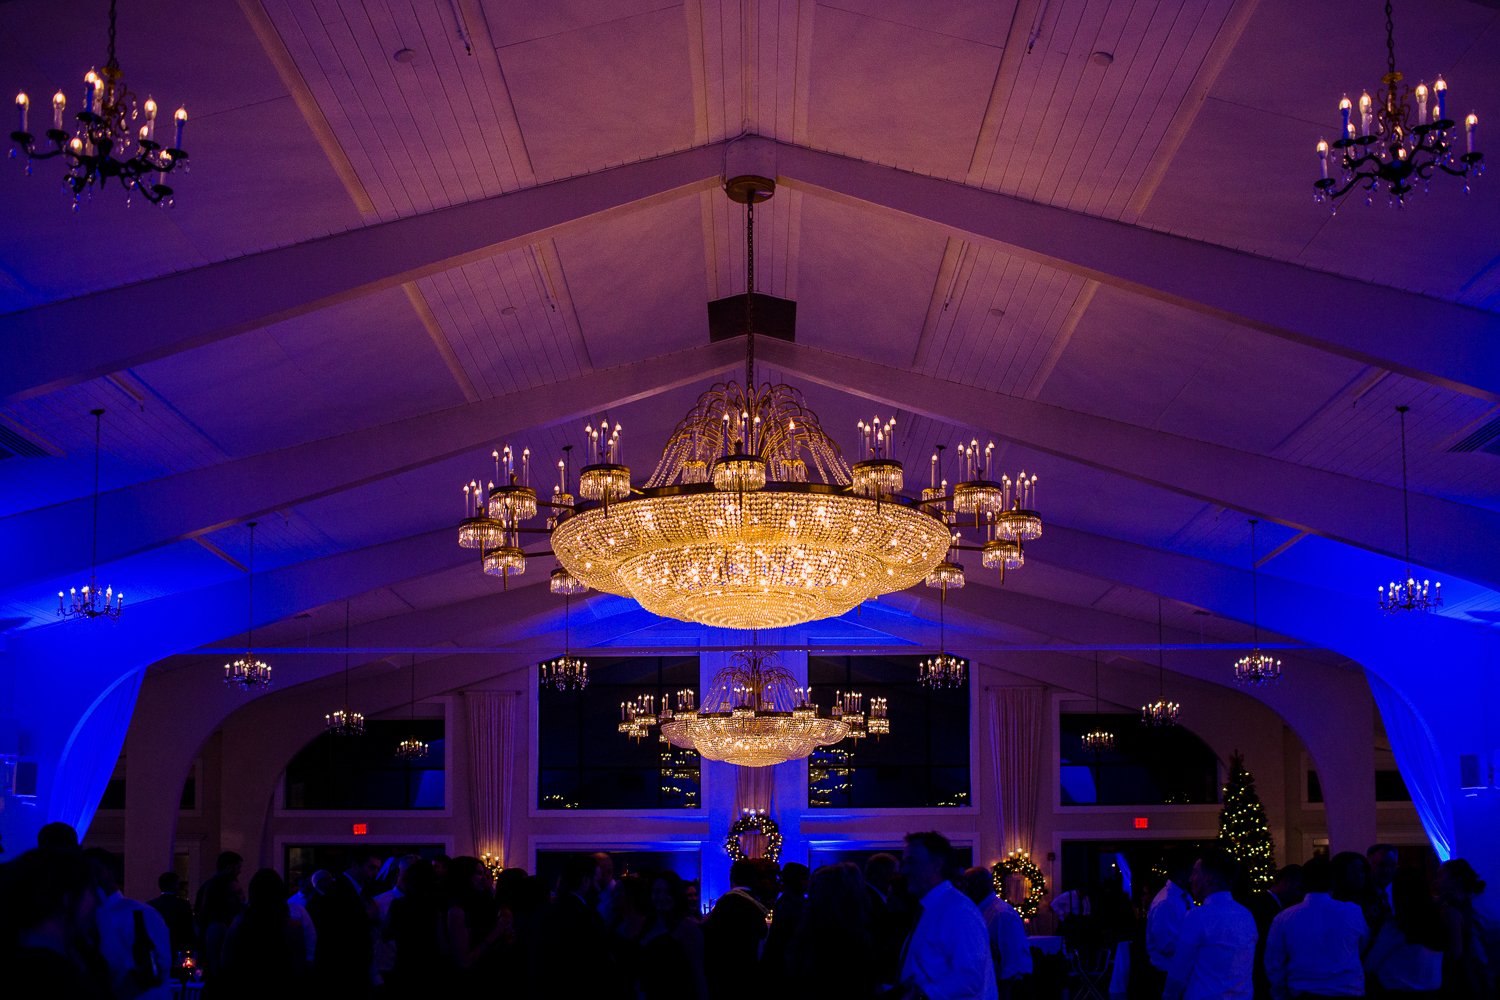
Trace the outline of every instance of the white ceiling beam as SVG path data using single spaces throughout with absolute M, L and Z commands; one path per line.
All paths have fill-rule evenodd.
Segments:
M 774 158 L 779 179 L 794 188 L 885 208 L 1068 272 L 1480 398 L 1500 401 L 1500 315 L 1404 290 L 1371 283 L 1182 237 L 835 154 L 758 137 L 745 137 L 729 150 L 730 161 Z
M 739 362 L 741 345 L 722 341 L 517 392 L 110 491 L 100 497 L 100 517 L 113 527 L 99 538 L 98 562 L 105 563 L 463 454 L 482 451 L 511 434 L 593 414 L 701 380 Z M 0 518 L 0 549 L 7 553 L 7 584 L 15 586 L 52 579 L 90 564 L 89 538 L 74 528 L 88 519 L 91 497 Z
M 184 271 L 0 316 L 0 342 L 9 345 L 5 366 L 0 366 L 0 401 L 11 402 L 114 372 L 491 256 L 713 183 L 721 174 L 723 143 L 716 143 Z M 135 321 L 115 322 L 116 317 L 135 317 Z
M 979 388 L 942 380 L 808 347 L 764 338 L 757 351 L 764 360 L 820 384 L 948 423 L 987 431 L 1023 446 L 1399 559 L 1403 557 L 1399 527 L 1402 494 L 1393 488 L 1260 455 Z M 1500 562 L 1492 540 L 1500 539 L 1500 514 L 1419 493 L 1411 495 L 1412 515 L 1423 527 L 1421 562 L 1487 586 L 1500 587 Z

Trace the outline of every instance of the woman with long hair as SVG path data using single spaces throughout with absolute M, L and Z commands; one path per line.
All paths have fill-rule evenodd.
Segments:
M 215 994 L 220 997 L 300 997 L 306 993 L 307 949 L 302 925 L 293 919 L 287 901 L 286 888 L 280 874 L 266 867 L 254 874 L 249 883 L 247 905 L 233 921 L 226 933 L 222 964 L 213 984 Z

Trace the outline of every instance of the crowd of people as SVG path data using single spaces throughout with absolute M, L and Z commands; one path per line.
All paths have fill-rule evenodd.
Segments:
M 938 833 L 908 834 L 903 852 L 819 867 L 742 858 L 730 866 L 730 889 L 703 912 L 695 885 L 669 870 L 619 873 L 606 853 L 570 855 L 551 885 L 517 867 L 494 873 L 475 857 L 382 857 L 373 850 L 352 849 L 338 871 L 318 870 L 291 887 L 269 867 L 246 876 L 242 857 L 227 851 L 190 903 L 176 875 L 162 874 L 157 897 L 140 903 L 121 894 L 120 858 L 104 850 L 81 850 L 71 829 L 56 823 L 43 829 L 37 848 L 0 867 L 0 959 L 15 996 L 169 998 L 183 979 L 202 983 L 204 997 L 595 997 L 607 1000 L 761 1000 L 786 998 L 1044 1000 L 1067 991 L 1099 994 L 1111 988 L 1042 975 L 1020 914 L 998 894 L 986 868 L 955 869 L 952 846 Z M 1280 869 L 1270 886 L 1251 890 L 1238 866 L 1215 848 L 1183 855 L 1169 863 L 1166 884 L 1138 914 L 1119 884 L 1060 892 L 1050 907 L 1074 953 L 1135 954 L 1128 983 L 1116 976 L 1115 991 L 1154 1000 L 1232 997 L 1248 1000 L 1413 995 L 1479 1000 L 1495 997 L 1495 927 L 1475 904 L 1485 888 L 1467 862 L 1444 862 L 1430 888 L 1421 869 L 1398 866 L 1396 849 L 1378 844 L 1365 855 L 1343 853 Z

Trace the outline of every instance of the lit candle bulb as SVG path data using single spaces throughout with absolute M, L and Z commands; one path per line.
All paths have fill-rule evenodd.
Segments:
M 98 75 L 91 69 L 85 76 L 85 106 L 84 111 L 91 114 L 94 110 L 94 103 L 97 89 L 100 83 Z
M 143 106 L 146 118 L 145 135 L 146 139 L 154 139 L 154 123 L 157 115 L 158 107 L 154 99 L 148 97 Z
M 1329 148 L 1328 143 L 1324 140 L 1320 139 L 1316 146 L 1316 150 L 1320 163 L 1321 178 L 1328 179 L 1328 152 Z
M 175 113 L 174 117 L 176 128 L 175 135 L 174 148 L 180 150 L 183 148 L 183 136 L 187 119 L 187 113 L 184 107 L 179 107 Z
M 1340 133 L 1346 137 L 1350 137 L 1352 130 L 1351 115 L 1352 103 L 1346 94 L 1340 101 L 1338 106 L 1341 114 L 1342 122 Z
M 1429 90 L 1424 81 L 1415 88 L 1414 94 L 1418 109 L 1418 124 L 1426 124 L 1427 120 L 1427 108 L 1429 96 Z
M 1447 120 L 1446 109 L 1447 85 L 1441 76 L 1435 80 L 1433 87 L 1437 100 L 1437 105 L 1436 120 Z
M 1364 92 L 1359 100 L 1360 120 L 1360 136 L 1367 136 L 1371 134 L 1371 117 L 1372 99 L 1368 92 Z
M 19 126 L 18 131 L 22 133 L 28 133 L 28 127 L 29 97 L 25 92 L 19 92 L 15 100 L 18 108 Z
M 66 103 L 65 95 L 60 90 L 54 94 L 52 99 L 53 115 L 53 130 L 62 131 L 62 118 Z
M 1478 120 L 1476 114 L 1471 113 L 1465 118 L 1465 123 L 1467 142 L 1467 151 L 1470 155 L 1474 153 L 1474 146 Z

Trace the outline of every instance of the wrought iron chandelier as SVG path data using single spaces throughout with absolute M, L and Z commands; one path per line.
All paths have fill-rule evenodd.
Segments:
M 71 588 L 66 596 L 62 591 L 58 592 L 58 617 L 65 619 L 79 618 L 93 620 L 101 619 L 116 620 L 120 617 L 123 603 L 123 593 L 113 591 L 112 585 L 106 585 L 101 591 L 97 579 L 97 549 L 100 491 L 100 459 L 103 409 L 90 410 L 96 421 L 94 480 L 92 507 L 92 534 L 91 565 L 88 583 L 81 588 Z
M 247 580 L 247 622 L 245 654 L 224 665 L 224 683 L 229 686 L 249 690 L 266 687 L 271 683 L 271 667 L 253 653 L 253 597 L 255 537 L 257 522 L 251 521 L 247 523 L 250 535 Z
M 1115 745 L 1115 736 L 1113 732 L 1101 727 L 1086 732 L 1081 738 L 1081 743 L 1084 750 L 1096 755 L 1112 751 Z M 1100 657 L 1095 651 L 1094 658 L 1094 714 L 1096 719 L 1101 715 L 1100 680 Z
M 958 688 L 965 684 L 968 660 L 946 653 L 945 613 L 947 592 L 950 586 L 960 590 L 964 584 L 963 568 L 956 563 L 945 560 L 927 579 L 927 586 L 940 588 L 940 640 L 938 653 L 921 661 L 919 665 L 919 684 L 930 689 Z
M 861 693 L 837 691 L 829 716 L 822 715 L 806 687 L 798 686 L 792 674 L 769 652 L 753 648 L 734 654 L 729 664 L 715 674 L 699 707 L 691 690 L 678 691 L 675 712 L 668 697 L 663 699 L 660 715 L 654 713 L 655 697 L 647 694 L 623 705 L 619 731 L 642 740 L 654 725 L 660 725 L 660 738 L 673 746 L 696 751 L 703 757 L 749 767 L 769 766 L 809 756 L 817 747 L 889 733 L 888 704 L 885 698 L 871 698 L 867 711 Z
M 570 691 L 582 691 L 589 685 L 588 665 L 585 661 L 571 656 L 569 639 L 571 594 L 565 591 L 565 613 L 564 652 L 562 656 L 539 663 L 540 685 L 541 690 Z M 564 571 L 554 570 L 552 577 L 554 593 L 558 592 L 556 588 L 557 574 Z
M 1256 527 L 1259 520 L 1251 518 L 1249 522 L 1251 534 L 1252 610 L 1252 621 L 1254 632 L 1254 644 L 1251 652 L 1239 659 L 1234 666 L 1234 677 L 1237 683 L 1248 686 L 1261 686 L 1281 680 L 1282 665 L 1280 660 L 1259 649 L 1258 614 L 1258 569 L 1256 543 Z
M 363 714 L 350 709 L 350 603 L 346 601 L 345 649 L 344 666 L 344 696 L 341 708 L 325 715 L 325 731 L 339 737 L 353 737 L 365 735 L 365 718 Z
M 413 733 L 399 742 L 394 751 L 394 755 L 403 761 L 412 762 L 424 759 L 429 755 L 430 745 Z M 409 719 L 415 728 L 416 661 L 414 653 L 410 659 L 410 680 Z
M 1426 611 L 1441 607 L 1443 603 L 1441 583 L 1424 579 L 1418 583 L 1411 570 L 1409 495 L 1405 422 L 1409 406 L 1400 405 L 1395 408 L 1399 415 L 1402 482 L 1405 578 L 1379 587 L 1379 608 L 1390 613 L 1409 611 Z
M 116 178 L 126 192 L 127 204 L 134 193 L 154 204 L 171 205 L 174 191 L 166 182 L 167 175 L 181 166 L 185 171 L 189 155 L 183 148 L 183 137 L 188 116 L 184 107 L 179 107 L 173 116 L 174 131 L 171 146 L 157 139 L 158 103 L 150 96 L 140 105 L 125 84 L 116 53 L 116 0 L 110 0 L 108 19 L 108 56 L 102 70 L 90 69 L 84 78 L 83 110 L 74 116 L 76 125 L 65 129 L 66 98 L 61 89 L 53 95 L 51 125 L 43 134 L 44 144 L 31 131 L 31 98 L 24 91 L 16 95 L 19 128 L 10 134 L 17 147 L 10 154 L 24 153 L 28 175 L 33 161 L 63 156 L 67 167 L 63 183 L 72 193 L 74 211 L 79 209 L 82 196 Z
M 1316 146 L 1321 176 L 1315 183 L 1315 201 L 1327 201 L 1336 212 L 1337 202 L 1358 186 L 1367 191 L 1367 203 L 1373 200 L 1374 191 L 1384 185 L 1392 201 L 1401 205 L 1418 180 L 1426 185 L 1437 170 L 1465 179 L 1464 192 L 1468 191 L 1468 175 L 1482 173 L 1482 154 L 1475 149 L 1478 116 L 1470 112 L 1464 120 L 1466 151 L 1460 155 L 1454 150 L 1456 122 L 1447 116 L 1448 87 L 1440 75 L 1431 89 L 1422 81 L 1414 90 L 1402 84 L 1403 74 L 1396 69 L 1392 4 L 1389 0 L 1385 3 L 1388 68 L 1375 98 L 1366 91 L 1359 97 L 1357 121 L 1354 114 L 1356 106 L 1346 94 L 1338 104 L 1341 117 L 1340 137 L 1332 143 L 1320 138 Z M 1337 152 L 1334 175 L 1330 174 L 1330 151 Z
M 1177 725 L 1181 704 L 1166 700 L 1164 692 L 1164 634 L 1162 601 L 1158 597 L 1158 669 L 1159 691 L 1157 700 L 1142 707 L 1142 720 L 1145 725 L 1156 728 L 1163 728 Z
M 487 486 L 474 479 L 465 486 L 459 545 L 480 551 L 484 571 L 505 579 L 525 571 L 522 533 L 547 533 L 560 566 L 550 582 L 555 593 L 576 593 L 588 587 L 634 599 L 656 615 L 712 626 L 741 629 L 776 628 L 837 616 L 874 597 L 913 586 L 937 572 L 963 574 L 944 554 L 955 545 L 948 526 L 960 512 L 974 515 L 974 529 L 1014 548 L 1011 569 L 1020 564 L 1020 544 L 1042 532 L 1034 504 L 1035 478 L 990 480 L 991 445 L 981 457 L 974 442 L 973 471 L 951 494 L 931 486 L 916 500 L 903 496 L 904 470 L 891 453 L 895 420 L 859 422 L 863 455 L 851 468 L 795 387 L 755 382 L 754 207 L 774 194 L 774 180 L 748 176 L 731 179 L 724 187 L 730 198 L 746 206 L 747 278 L 745 382 L 719 382 L 703 393 L 672 434 L 646 484 L 636 487 L 623 455 L 622 425 L 604 420 L 586 425 L 587 461 L 578 472 L 576 496 L 570 490 L 566 453 L 549 500 L 540 500 L 529 482 L 528 452 L 517 468 L 510 449 L 494 452 L 495 477 Z M 540 508 L 549 511 L 545 530 L 522 527 Z

